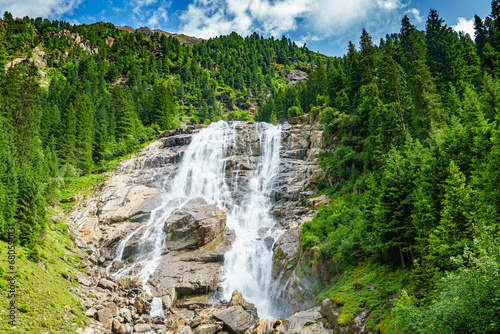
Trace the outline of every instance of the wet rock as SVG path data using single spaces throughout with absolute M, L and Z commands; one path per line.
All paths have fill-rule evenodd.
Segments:
M 195 198 L 187 202 L 184 206 L 169 217 L 165 222 L 164 230 L 167 234 L 166 238 L 168 245 L 171 250 L 178 250 L 198 248 L 214 240 L 217 236 L 223 232 L 226 224 L 226 213 L 215 205 L 209 204 L 202 198 Z
M 248 329 L 254 325 L 256 321 L 252 315 L 248 312 L 244 310 L 241 306 L 231 306 L 226 309 L 215 311 L 213 314 L 214 318 L 223 322 L 224 324 L 224 328 L 228 330 L 230 333 L 234 333 L 238 334 L 243 333 Z
M 271 295 L 271 299 L 280 301 L 282 311 L 284 315 L 289 314 L 310 308 L 315 305 L 315 299 L 311 292 L 315 279 L 305 275 L 299 275 L 297 271 L 298 260 L 297 255 L 300 251 L 299 247 L 300 243 L 300 235 L 303 222 L 300 222 L 289 225 L 287 230 L 276 242 L 274 246 L 273 255 L 272 286 L 270 290 Z M 307 261 L 303 266 L 309 265 Z M 300 295 L 303 298 L 295 298 Z

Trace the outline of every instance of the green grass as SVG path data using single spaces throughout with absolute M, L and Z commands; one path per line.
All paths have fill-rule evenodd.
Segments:
M 357 314 L 365 308 L 368 308 L 371 312 L 367 322 L 367 328 L 377 332 L 383 332 L 388 325 L 390 318 L 390 312 L 393 306 L 392 301 L 409 282 L 409 271 L 371 263 L 372 262 L 368 261 L 357 266 L 358 267 L 348 269 L 343 273 L 332 278 L 331 285 L 318 294 L 317 299 L 322 300 L 328 297 L 340 307 L 340 313 L 338 319 L 338 325 L 343 326 L 352 324 Z
M 63 277 L 63 273 L 67 278 L 69 270 L 76 270 L 80 260 L 76 255 L 65 248 L 66 245 L 72 245 L 68 235 L 60 232 L 51 227 L 41 241 L 36 247 L 40 255 L 39 259 L 40 263 L 29 260 L 31 251 L 20 246 L 16 248 L 16 261 L 15 266 L 17 271 L 16 280 L 16 328 L 12 329 L 4 316 L 8 313 L 3 314 L 0 323 L 0 333 L 75 333 L 78 327 L 85 327 L 89 320 L 83 315 L 83 308 L 79 301 L 70 292 L 78 283 L 71 284 Z M 10 272 L 7 254 L 8 244 L 0 240 L 0 267 L 6 270 L 0 277 L 0 310 L 8 310 L 10 300 L 7 293 L 9 284 Z M 66 310 L 65 306 L 69 306 L 70 311 Z

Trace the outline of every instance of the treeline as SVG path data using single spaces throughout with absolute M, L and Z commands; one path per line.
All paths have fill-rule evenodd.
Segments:
M 500 309 L 498 275 L 499 247 L 500 167 L 500 61 L 500 1 L 492 1 L 492 14 L 484 20 L 475 16 L 475 41 L 446 25 L 434 9 L 429 12 L 425 31 L 418 31 L 406 16 L 402 20 L 400 33 L 389 35 L 375 45 L 367 32 L 363 29 L 358 49 L 350 42 L 346 56 L 317 62 L 305 84 L 283 89 L 264 103 L 258 113 L 260 120 L 272 121 L 273 116 L 281 120 L 309 111 L 325 126 L 324 149 L 319 159 L 326 175 L 320 184 L 324 192 L 335 198 L 333 203 L 321 210 L 312 221 L 304 224 L 301 237 L 303 249 L 318 246 L 318 257 L 336 262 L 332 276 L 349 267 L 370 259 L 377 263 L 406 268 L 411 278 L 410 293 L 420 299 L 414 299 L 405 295 L 394 314 L 398 329 L 403 332 L 440 333 L 476 332 L 491 333 L 500 331 L 497 313 Z

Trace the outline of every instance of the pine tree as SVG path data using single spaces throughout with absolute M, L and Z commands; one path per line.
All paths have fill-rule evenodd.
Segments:
M 32 245 L 36 240 L 41 232 L 42 234 L 45 229 L 45 204 L 41 196 L 31 167 L 25 165 L 21 167 L 18 176 L 18 182 L 19 192 L 17 198 L 17 209 L 15 218 L 18 222 L 17 224 L 20 244 L 24 246 Z
M 90 172 L 92 165 L 92 146 L 94 138 L 94 113 L 92 103 L 89 96 L 85 94 L 79 94 L 75 102 L 75 108 L 77 113 L 76 117 L 77 123 L 75 135 L 75 157 L 78 168 L 87 173 Z
M 442 202 L 441 217 L 439 224 L 432 232 L 429 239 L 428 261 L 442 269 L 451 270 L 450 257 L 460 255 L 463 251 L 464 247 L 468 244 L 472 237 L 472 225 L 470 219 L 466 216 L 469 209 L 470 191 L 466 184 L 464 175 L 452 160 L 449 166 L 449 175 L 446 181 L 444 190 L 445 194 Z
M 412 112 L 412 118 L 409 122 L 412 135 L 419 139 L 424 139 L 428 134 L 432 123 L 442 121 L 441 106 L 440 99 L 435 93 L 435 88 L 431 74 L 426 62 L 426 50 L 424 41 L 422 37 L 415 27 L 410 23 L 409 19 L 406 15 L 402 20 L 401 37 L 401 46 L 403 67 L 407 73 L 408 83 L 413 105 Z
M 166 130 L 180 126 L 180 122 L 179 121 L 175 103 L 168 87 L 163 83 L 158 83 L 154 88 L 151 95 L 152 117 L 152 123 L 158 124 L 162 130 Z M 206 118 L 210 118 L 208 115 Z
M 61 117 L 61 122 L 58 130 L 58 134 L 57 149 L 62 164 L 67 164 L 76 165 L 76 159 L 75 155 L 76 145 L 76 137 L 77 125 L 76 110 L 71 102 L 69 106 L 62 114 Z

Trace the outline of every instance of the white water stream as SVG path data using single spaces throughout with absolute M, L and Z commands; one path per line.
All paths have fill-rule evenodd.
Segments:
M 162 196 L 162 204 L 152 211 L 148 222 L 125 237 L 117 247 L 114 261 L 121 261 L 126 245 L 139 230 L 144 230 L 138 242 L 138 255 L 132 265 L 123 268 L 112 275 L 117 278 L 140 269 L 138 276 L 142 279 L 145 291 L 151 293 L 147 282 L 158 266 L 165 244 L 166 237 L 163 227 L 164 222 L 173 212 L 181 207 L 190 199 L 202 196 L 208 203 L 215 204 L 227 212 L 227 226 L 235 230 L 236 238 L 231 249 L 225 256 L 224 298 L 229 299 L 233 290 L 238 289 L 249 302 L 256 304 L 260 317 L 271 317 L 271 306 L 267 296 L 271 279 L 272 263 L 272 250 L 268 249 L 262 240 L 272 234 L 271 228 L 276 224 L 269 212 L 271 206 L 270 195 L 273 190 L 273 181 L 278 173 L 281 136 L 281 127 L 264 124 L 255 125 L 259 133 L 261 152 L 257 169 L 249 182 L 243 201 L 240 205 L 236 205 L 226 182 L 226 157 L 228 148 L 236 145 L 237 132 L 233 126 L 225 122 L 221 121 L 211 125 L 194 135 L 179 165 L 177 173 Z M 163 315 L 160 298 L 153 299 L 151 315 Z M 279 232 L 273 232 L 275 241 Z M 169 180 L 168 176 L 164 179 L 164 185 Z M 109 274 L 111 265 L 106 269 Z
M 279 171 L 279 154 L 281 143 L 281 127 L 266 125 L 264 130 L 260 135 L 260 157 L 256 172 L 249 182 L 243 202 L 240 207 L 235 207 L 232 215 L 234 219 L 228 220 L 228 226 L 235 230 L 236 238 L 230 250 L 226 253 L 224 267 L 225 271 L 224 290 L 224 298 L 229 300 L 233 291 L 238 290 L 248 302 L 254 303 L 261 318 L 272 317 L 268 290 L 271 281 L 272 267 L 272 249 L 268 249 L 263 241 L 264 238 L 272 236 L 275 241 L 279 235 L 279 230 L 273 233 L 272 228 L 277 223 L 270 213 L 271 205 L 271 194 L 274 188 L 274 180 Z

